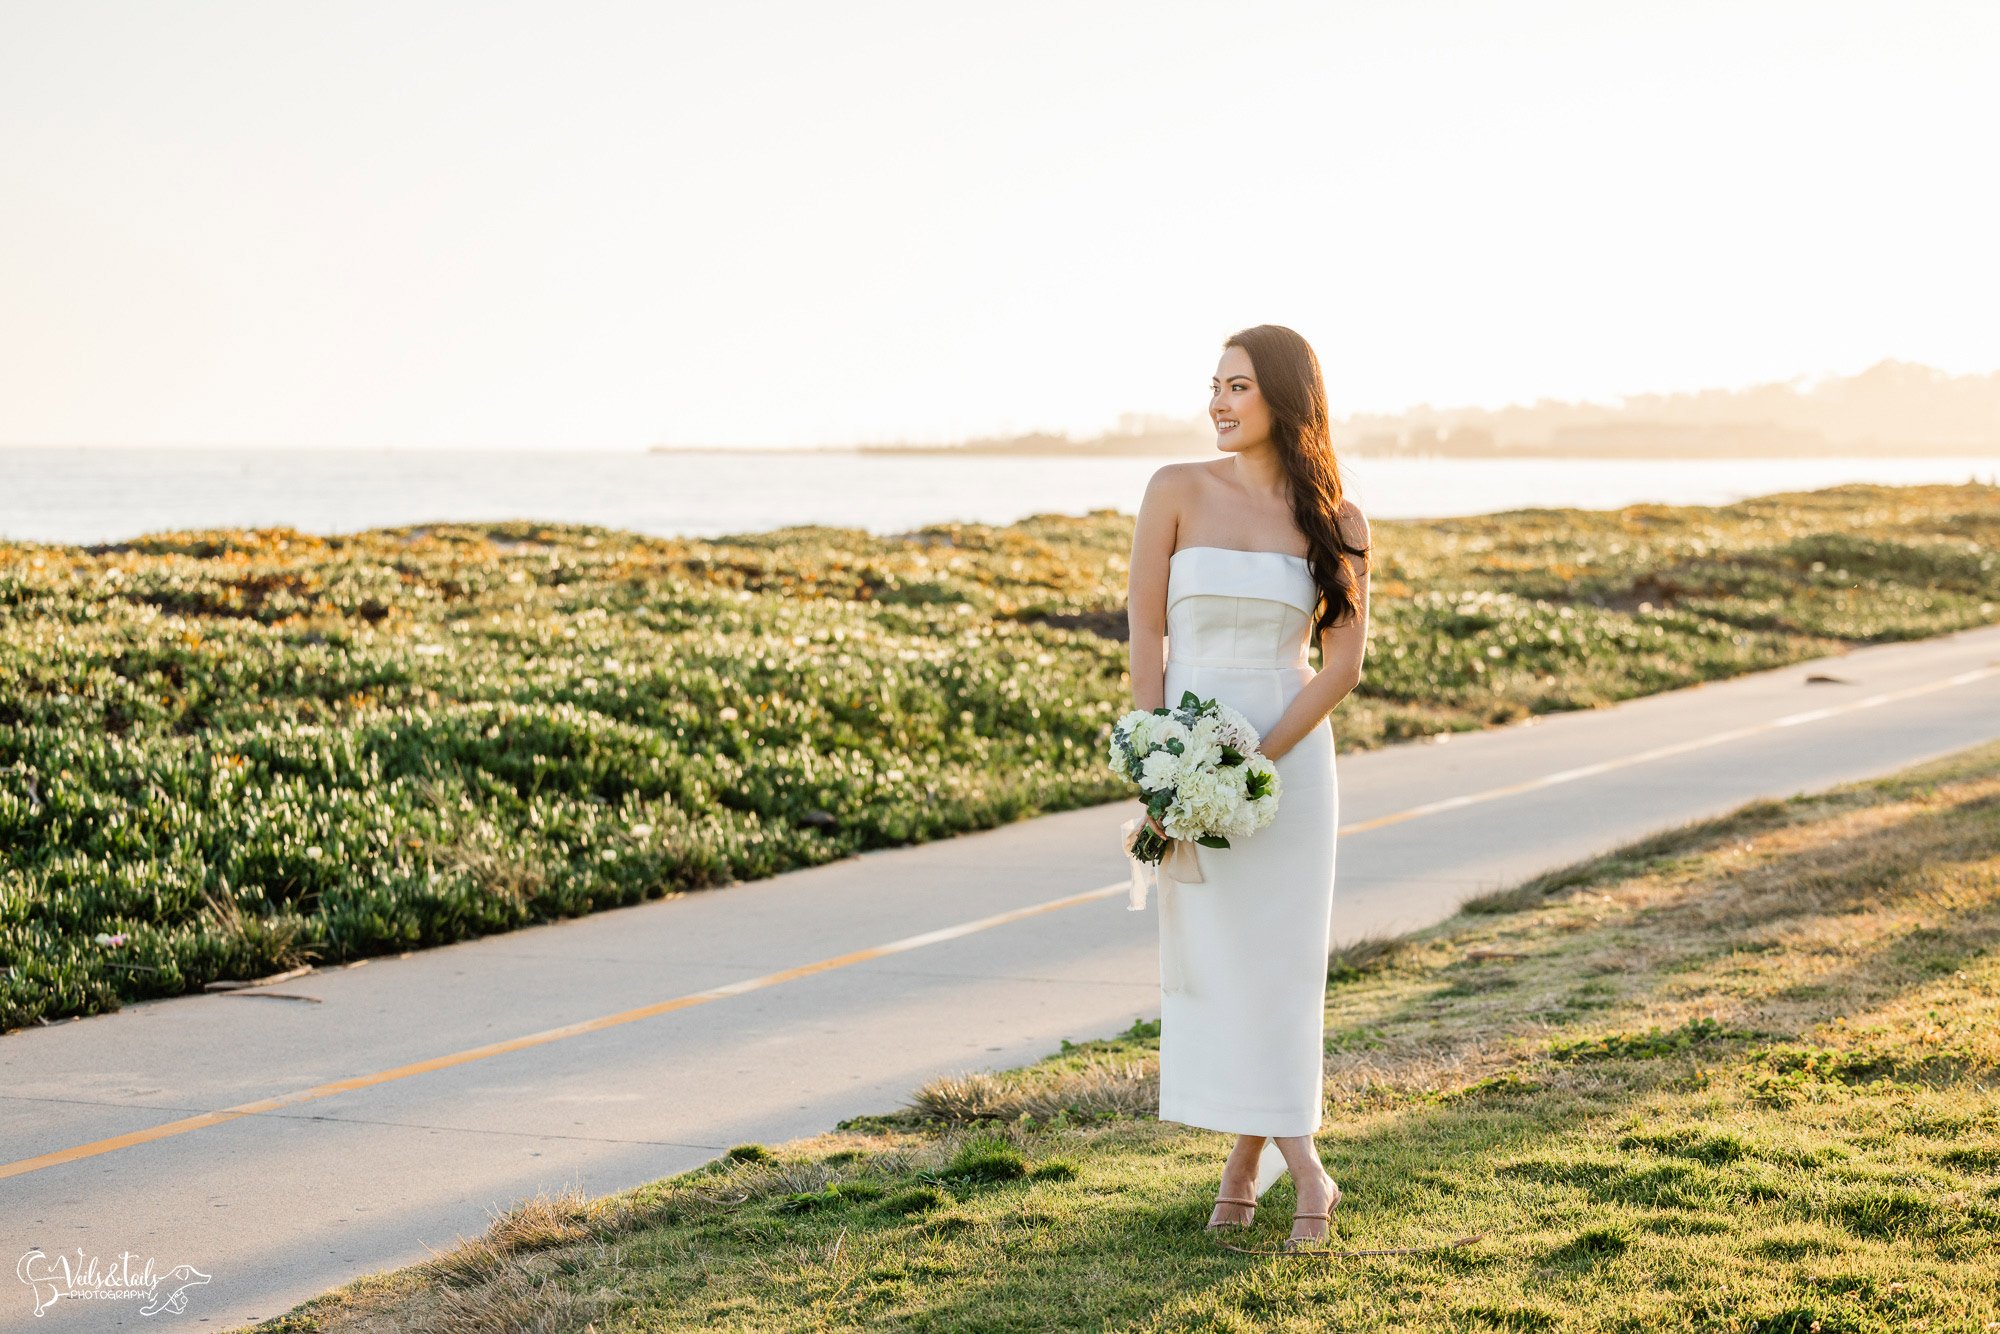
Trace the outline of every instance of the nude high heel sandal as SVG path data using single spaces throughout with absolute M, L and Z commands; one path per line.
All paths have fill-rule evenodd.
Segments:
M 1247 1229 L 1253 1226 L 1256 1199 L 1225 1196 L 1217 1196 L 1216 1209 L 1206 1226 L 1208 1232 L 1217 1232 L 1232 1229 Z M 1224 1206 L 1237 1206 L 1246 1208 L 1250 1211 L 1247 1217 L 1240 1219 L 1221 1219 L 1215 1216 Z
M 1307 1249 L 1328 1239 L 1331 1233 L 1331 1216 L 1340 1203 L 1342 1195 L 1337 1182 L 1330 1182 L 1331 1194 L 1326 1211 L 1317 1213 L 1307 1212 L 1295 1212 L 1293 1216 L 1294 1226 L 1301 1220 L 1315 1218 L 1328 1220 L 1328 1232 L 1317 1237 L 1288 1237 L 1281 1242 L 1280 1247 L 1283 1252 L 1292 1252 Z
M 1207 1230 L 1212 1232 L 1236 1228 L 1247 1229 L 1254 1225 L 1254 1212 L 1260 1196 L 1285 1173 L 1286 1167 L 1285 1161 L 1274 1140 L 1266 1138 L 1260 1153 L 1251 1198 L 1225 1197 L 1219 1196 L 1216 1202 L 1218 1209 L 1226 1205 L 1244 1207 L 1250 1210 L 1249 1216 L 1241 1220 L 1219 1220 L 1212 1214 Z

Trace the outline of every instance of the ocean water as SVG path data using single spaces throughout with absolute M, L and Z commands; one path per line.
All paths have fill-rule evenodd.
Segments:
M 711 537 L 806 523 L 850 527 L 882 535 L 951 520 L 1003 524 L 1037 513 L 1083 514 L 1102 507 L 1132 514 L 1154 469 L 1182 458 L 956 457 L 809 452 L 658 453 L 558 451 L 0 448 L 0 539 L 89 545 L 173 530 L 280 525 L 329 536 L 383 526 L 507 519 L 588 523 L 656 535 Z M 1532 507 L 1606 508 L 1641 502 L 1716 504 L 1761 494 L 1859 481 L 1886 483 L 2000 481 L 2000 457 L 1744 460 L 1592 460 L 1342 459 L 1344 483 L 1371 518 L 1442 517 Z

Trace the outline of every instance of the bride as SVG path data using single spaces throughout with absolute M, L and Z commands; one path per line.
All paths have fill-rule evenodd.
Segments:
M 1359 683 L 1367 638 L 1369 527 L 1359 507 L 1344 497 L 1331 445 L 1326 393 L 1318 359 L 1303 337 L 1283 326 L 1259 325 L 1227 338 L 1213 379 L 1210 408 L 1223 458 L 1162 466 L 1146 487 L 1135 529 L 1128 585 L 1129 659 L 1134 707 L 1148 710 L 1179 701 L 1185 690 L 1235 707 L 1255 726 L 1280 778 L 1279 809 L 1271 824 L 1227 848 L 1195 847 L 1201 874 L 1178 884 L 1161 869 L 1159 907 L 1161 974 L 1160 1119 L 1235 1134 L 1209 1228 L 1250 1227 L 1259 1194 L 1285 1169 L 1295 1184 L 1296 1213 L 1286 1250 L 1326 1239 L 1341 1191 L 1319 1160 L 1313 1137 L 1322 1119 L 1325 987 L 1339 799 L 1330 712 Z M 1317 673 L 1307 663 L 1315 638 L 1322 658 Z

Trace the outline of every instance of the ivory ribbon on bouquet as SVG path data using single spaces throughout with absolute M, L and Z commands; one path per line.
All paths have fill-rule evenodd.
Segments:
M 1131 879 L 1128 895 L 1128 911 L 1144 910 L 1149 891 L 1157 884 L 1160 894 L 1160 922 L 1162 989 L 1169 992 L 1185 991 L 1181 944 L 1182 922 L 1178 911 L 1176 884 L 1203 883 L 1205 879 L 1198 856 L 1198 845 L 1191 840 L 1172 839 L 1160 863 L 1150 863 L 1131 855 L 1132 844 L 1148 818 L 1143 814 L 1121 824 L 1121 839 L 1130 863 Z

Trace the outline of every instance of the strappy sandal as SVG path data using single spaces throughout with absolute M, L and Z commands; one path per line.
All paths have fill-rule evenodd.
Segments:
M 1248 1229 L 1254 1225 L 1254 1213 L 1257 1203 L 1256 1198 L 1244 1198 L 1219 1196 L 1215 1202 L 1218 1208 L 1225 1205 L 1244 1206 L 1251 1210 L 1251 1216 L 1243 1220 L 1216 1220 L 1213 1213 L 1206 1227 L 1207 1231 L 1213 1232 L 1234 1229 Z
M 1332 1194 L 1326 1211 L 1317 1213 L 1305 1212 L 1295 1212 L 1293 1216 L 1294 1225 L 1305 1219 L 1319 1218 L 1328 1220 L 1328 1233 L 1319 1237 L 1288 1237 L 1280 1243 L 1280 1250 L 1287 1253 L 1306 1249 L 1331 1239 L 1331 1215 L 1337 1208 L 1343 1196 L 1337 1183 L 1331 1184 Z

